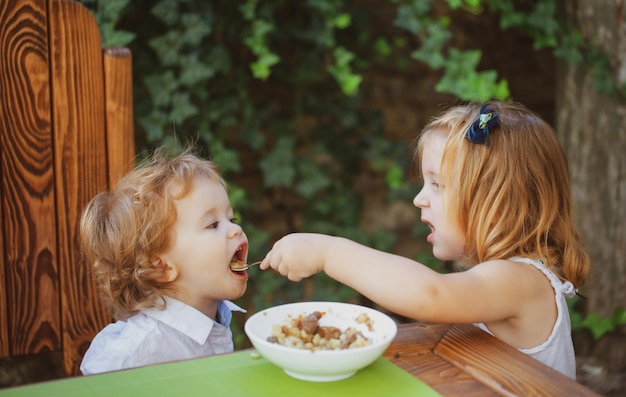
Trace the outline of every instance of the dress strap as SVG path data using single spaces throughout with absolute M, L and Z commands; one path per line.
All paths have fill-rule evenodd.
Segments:
M 567 299 L 574 297 L 577 291 L 573 284 L 569 281 L 561 281 L 556 274 L 555 274 L 546 266 L 542 260 L 538 259 L 534 259 L 522 257 L 513 257 L 508 259 L 517 262 L 521 262 L 533 265 L 538 269 L 543 272 L 545 276 L 549 279 L 555 291 L 560 291 Z

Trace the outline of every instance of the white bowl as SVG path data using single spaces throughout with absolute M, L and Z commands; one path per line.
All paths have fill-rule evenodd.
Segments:
M 251 316 L 245 323 L 244 330 L 256 350 L 269 361 L 282 368 L 289 375 L 298 379 L 317 382 L 326 382 L 344 379 L 353 375 L 360 369 L 374 362 L 387 348 L 397 333 L 397 325 L 389 316 L 371 308 L 347 303 L 318 301 L 287 304 L 265 309 Z M 344 331 L 347 327 L 354 327 L 373 342 L 369 345 L 350 349 L 332 350 L 313 350 L 290 347 L 266 341 L 272 334 L 274 324 L 290 325 L 292 319 L 302 315 L 308 315 L 316 311 L 326 313 L 319 321 L 319 325 L 334 326 Z M 358 324 L 355 318 L 364 313 L 371 319 L 372 329 L 368 329 L 368 324 Z

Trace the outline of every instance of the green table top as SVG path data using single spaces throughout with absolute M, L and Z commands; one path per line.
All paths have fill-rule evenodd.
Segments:
M 262 358 L 253 357 L 250 350 L 235 353 L 173 363 L 163 364 L 103 374 L 72 378 L 1 390 L 0 396 L 35 396 L 56 397 L 87 396 L 91 397 L 106 396 L 120 397 L 125 396 L 139 397 L 170 396 L 192 397 L 197 396 L 270 396 L 325 397 L 357 395 L 358 397 L 391 395 L 395 397 L 410 396 L 439 396 L 439 394 L 424 383 L 382 357 L 350 378 L 334 382 L 309 382 L 295 379 L 284 373 L 282 369 Z

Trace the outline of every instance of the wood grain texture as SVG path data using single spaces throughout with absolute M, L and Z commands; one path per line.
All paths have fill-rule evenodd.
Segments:
M 8 321 L 7 305 L 5 269 L 4 262 L 4 244 L 0 244 L 0 357 L 5 357 L 9 355 L 9 344 L 8 327 L 4 326 Z M 0 205 L 0 225 L 4 224 L 2 214 L 2 205 Z M 2 227 L 0 227 L 0 242 L 4 241 Z M 0 167 L 0 176 L 1 174 L 1 165 Z M 0 202 L 1 200 L 1 192 L 0 194 Z M 0 146 L 1 148 L 1 141 Z
M 104 50 L 104 74 L 105 96 L 107 151 L 109 170 L 109 186 L 113 187 L 120 177 L 134 167 L 135 148 L 133 118 L 132 73 L 132 54 L 127 48 L 109 48 Z
M 17 355 L 59 350 L 61 346 L 61 329 L 59 312 L 59 286 L 55 220 L 55 197 L 53 171 L 53 151 L 51 127 L 50 94 L 46 0 L 5 0 L 0 3 L 0 106 L 1 110 L 0 125 L 2 223 L 5 300 L 3 304 L 4 330 L 2 354 Z
M 104 58 L 97 25 L 91 13 L 79 3 L 71 0 L 3 0 L 0 5 L 0 170 L 2 178 L 0 194 L 0 236 L 3 243 L 0 249 L 0 357 L 31 355 L 50 351 L 63 352 L 64 368 L 68 375 L 79 375 L 79 364 L 94 335 L 110 321 L 110 315 L 102 306 L 90 272 L 81 262 L 77 241 L 78 222 L 84 206 L 98 192 L 107 189 L 110 178 L 115 179 L 132 167 L 134 155 L 131 58 L 128 49 L 107 50 Z
M 435 352 L 455 365 L 461 368 L 490 387 L 503 395 L 565 395 L 569 396 L 588 395 L 588 390 L 583 389 L 577 383 L 555 370 L 539 363 L 531 357 L 504 343 L 493 337 L 489 338 L 485 337 L 485 332 L 472 325 L 465 324 L 451 327 L 436 348 Z
M 107 167 L 103 62 L 99 31 L 96 22 L 90 12 L 77 2 L 62 0 L 50 0 L 50 33 L 54 145 L 55 149 L 55 179 L 57 195 L 57 221 L 62 310 L 64 365 L 67 374 L 78 375 L 80 362 L 94 335 L 110 321 L 110 315 L 102 308 L 90 271 L 82 264 L 78 249 L 77 226 L 83 208 L 94 195 L 107 188 Z
M 416 322 L 399 326 L 399 333 L 383 355 L 392 362 L 426 383 L 444 396 L 597 396 L 595 392 L 572 380 L 472 325 L 464 324 L 432 324 Z
M 495 396 L 499 395 L 467 373 L 434 353 L 434 350 L 450 327 L 448 324 L 434 324 L 417 322 L 400 326 L 397 336 L 383 355 L 392 362 L 418 378 L 445 396 Z
M 8 321 L 7 305 L 6 284 L 5 268 L 4 264 L 5 260 L 4 249 L 4 244 L 0 243 L 0 357 L 5 357 L 9 355 L 9 342 L 8 327 L 4 326 Z M 3 210 L 2 199 L 2 195 L 0 190 L 0 225 L 4 224 L 2 214 Z M 3 233 L 3 228 L 0 226 L 0 242 L 4 242 Z M 0 164 L 0 175 L 2 175 L 2 167 Z M 2 147 L 1 138 L 0 139 L 0 148 Z

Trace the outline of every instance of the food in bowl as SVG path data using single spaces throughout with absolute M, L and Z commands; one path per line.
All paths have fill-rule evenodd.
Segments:
M 394 320 L 380 311 L 364 306 L 339 302 L 314 301 L 286 304 L 262 310 L 251 316 L 246 322 L 244 328 L 246 334 L 259 354 L 272 363 L 282 368 L 287 375 L 302 380 L 320 382 L 336 381 L 350 377 L 379 358 L 392 341 L 397 332 L 397 326 Z M 272 335 L 276 324 L 290 326 L 293 319 L 311 314 L 317 311 L 324 315 L 318 319 L 318 326 L 335 327 L 344 331 L 352 326 L 368 340 L 368 345 L 362 347 L 347 349 L 295 348 L 268 341 L 268 336 Z
M 328 350 L 349 349 L 362 347 L 372 344 L 371 340 L 365 336 L 362 332 L 351 326 L 342 331 L 340 328 L 332 326 L 324 326 L 319 324 L 319 320 L 327 313 L 316 311 L 307 315 L 300 315 L 290 320 L 288 324 L 274 324 L 272 335 L 267 340 L 272 343 L 276 343 L 290 347 L 314 350 L 321 349 Z M 368 322 L 369 318 L 364 312 L 355 319 L 358 323 Z

